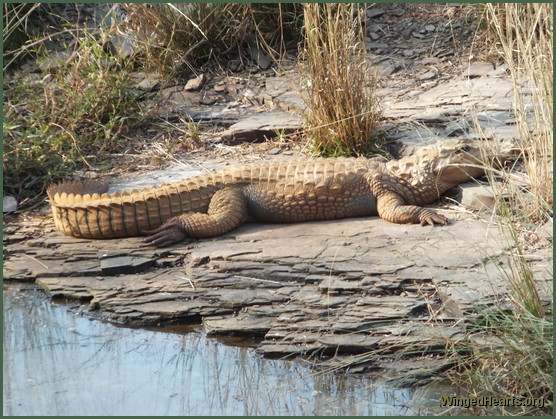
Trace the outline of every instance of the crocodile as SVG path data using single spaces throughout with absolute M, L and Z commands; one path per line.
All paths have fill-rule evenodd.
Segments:
M 283 161 L 242 166 L 199 176 L 149 189 L 128 192 L 107 194 L 108 184 L 97 180 L 65 181 L 53 185 L 47 190 L 56 228 L 64 234 L 82 238 L 105 239 L 147 235 L 144 242 L 159 247 L 165 247 L 190 238 L 203 238 L 221 235 L 237 227 L 249 218 L 268 223 L 287 223 L 379 215 L 382 219 L 395 223 L 419 223 L 423 225 L 445 225 L 449 222 L 445 216 L 422 206 L 434 202 L 448 189 L 483 174 L 482 149 L 477 142 L 459 139 L 424 147 L 411 156 L 389 161 L 385 157 L 363 158 L 318 158 L 301 161 Z

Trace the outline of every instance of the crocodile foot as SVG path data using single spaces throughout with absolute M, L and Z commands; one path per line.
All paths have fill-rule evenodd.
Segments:
M 429 225 L 434 226 L 435 224 L 446 225 L 450 222 L 446 217 L 435 212 L 429 210 L 423 209 L 419 215 L 419 222 L 421 226 Z
M 156 229 L 144 232 L 149 236 L 144 239 L 145 243 L 159 247 L 157 248 L 167 247 L 171 245 L 185 240 L 188 236 L 186 232 L 181 224 L 179 219 L 176 217 L 169 220 Z

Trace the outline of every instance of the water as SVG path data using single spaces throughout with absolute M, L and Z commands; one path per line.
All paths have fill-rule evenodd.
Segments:
M 76 315 L 68 305 L 53 303 L 35 286 L 4 285 L 3 415 L 321 415 L 410 415 L 427 413 L 429 407 L 438 406 L 438 401 L 421 392 L 385 387 L 368 378 L 329 373 L 315 375 L 306 364 L 260 358 L 251 348 L 227 345 L 214 339 L 207 339 L 201 331 L 167 327 L 164 332 L 120 327 Z

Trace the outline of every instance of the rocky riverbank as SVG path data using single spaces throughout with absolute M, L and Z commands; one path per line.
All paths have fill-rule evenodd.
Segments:
M 301 357 L 313 360 L 322 368 L 344 367 L 356 372 L 377 372 L 401 384 L 421 384 L 450 364 L 444 358 L 446 341 L 463 338 L 463 333 L 482 307 L 507 307 L 508 289 L 501 269 L 507 268 L 507 245 L 494 222 L 483 209 L 492 207 L 493 197 L 484 184 L 468 184 L 452 196 L 462 204 L 443 202 L 441 212 L 453 221 L 449 226 L 436 228 L 390 224 L 378 218 L 353 219 L 290 225 L 247 224 L 221 237 L 185 243 L 162 250 L 146 247 L 140 238 L 97 241 L 64 237 L 54 231 L 52 219 L 46 215 L 6 219 L 4 231 L 4 281 L 35 281 L 53 297 L 83 301 L 86 314 L 125 325 L 149 326 L 173 323 L 201 323 L 208 335 L 256 337 L 260 354 L 280 358 Z M 402 19 L 397 6 L 373 9 L 368 48 L 379 80 L 383 125 L 391 153 L 397 157 L 410 154 L 420 145 L 450 137 L 487 137 L 493 142 L 518 138 L 513 118 L 513 87 L 504 67 L 493 62 L 462 59 L 452 43 L 465 37 L 465 28 L 442 26 L 441 21 L 419 20 L 419 15 Z M 187 177 L 197 173 L 227 166 L 232 158 L 244 164 L 251 161 L 306 158 L 302 147 L 284 142 L 267 142 L 257 147 L 250 143 L 301 130 L 304 105 L 291 81 L 300 79 L 294 66 L 284 71 L 259 67 L 252 73 L 200 74 L 182 85 L 162 86 L 152 74 L 138 72 L 132 82 L 152 99 L 159 98 L 158 115 L 168 121 L 191 120 L 210 130 L 210 137 L 205 146 L 187 153 L 185 165 L 155 172 L 145 170 L 112 180 L 112 189 L 142 188 Z M 545 304 L 552 304 L 551 236 L 541 228 L 532 233 L 530 261 Z

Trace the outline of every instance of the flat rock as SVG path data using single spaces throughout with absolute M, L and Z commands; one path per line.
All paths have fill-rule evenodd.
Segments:
M 165 88 L 158 93 L 162 101 L 170 105 L 188 106 L 198 104 L 199 100 L 197 95 L 191 92 L 184 90 L 183 86 L 175 86 L 173 87 Z
M 249 52 L 251 60 L 262 70 L 266 70 L 270 67 L 272 63 L 268 56 L 256 45 L 253 43 L 248 44 Z
M 491 187 L 488 185 L 473 183 L 468 183 L 457 186 L 459 202 L 465 207 L 472 210 L 492 213 L 494 211 L 496 204 L 496 195 Z M 503 188 L 502 184 L 499 188 Z
M 469 64 L 464 70 L 463 75 L 470 78 L 486 76 L 490 74 L 494 69 L 494 64 L 490 62 L 475 62 Z
M 110 34 L 109 41 L 109 46 L 111 54 L 126 58 L 133 57 L 139 53 L 144 51 L 144 47 L 140 44 L 136 42 L 133 38 L 125 34 L 120 33 Z
M 208 336 L 228 336 L 232 335 L 249 336 L 264 336 L 271 328 L 276 318 L 265 316 L 267 317 L 243 315 L 235 317 L 217 317 L 205 318 L 203 321 L 203 327 Z
M 156 262 L 156 258 L 152 258 L 128 256 L 117 256 L 115 257 L 105 257 L 100 259 L 100 266 L 103 275 L 112 275 L 136 273 L 143 271 L 153 266 Z
M 365 46 L 368 50 L 376 50 L 378 49 L 385 50 L 389 48 L 389 45 L 385 43 L 371 42 L 367 42 L 366 41 Z
M 385 12 L 385 10 L 381 8 L 375 7 L 371 7 L 366 10 L 366 14 L 367 18 L 374 18 L 382 16 Z
M 424 73 L 423 73 L 418 76 L 417 77 L 418 80 L 423 81 L 430 80 L 436 77 L 437 75 L 438 74 L 434 71 L 428 71 Z
M 228 130 L 221 134 L 222 140 L 228 144 L 238 144 L 244 142 L 261 142 L 268 138 L 273 138 L 277 136 L 281 133 L 285 134 L 294 132 L 301 129 L 302 123 L 301 118 L 277 109 L 272 111 L 256 114 L 242 120 L 231 126 Z

